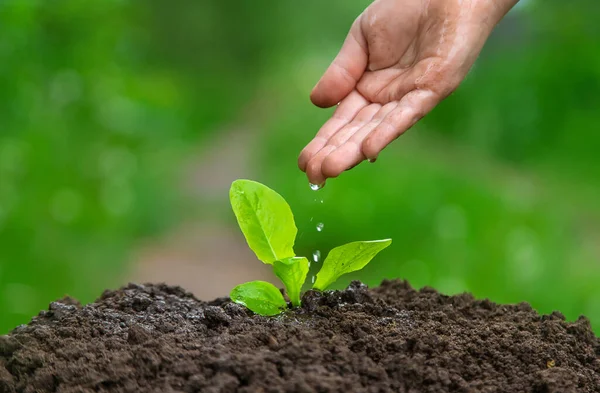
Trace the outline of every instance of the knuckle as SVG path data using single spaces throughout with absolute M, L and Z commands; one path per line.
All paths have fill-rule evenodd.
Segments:
M 370 113 L 366 111 L 362 110 L 364 111 L 359 112 L 356 116 L 349 124 L 350 127 L 355 127 L 359 126 L 363 124 L 368 120 L 370 119 Z
M 343 122 L 347 122 L 351 120 L 341 111 L 342 110 L 336 109 L 332 116 L 333 119 L 338 120 Z
M 369 114 L 358 114 L 356 118 L 351 121 L 346 127 L 346 130 L 350 130 L 351 131 L 357 129 L 358 129 L 364 125 L 370 118 L 371 117 L 367 115 Z
M 341 59 L 337 58 L 334 60 L 333 65 L 338 71 L 340 76 L 344 79 L 345 79 L 347 83 L 356 84 L 357 81 L 350 71 L 342 64 L 339 63 Z
M 331 146 L 335 146 L 335 147 L 339 146 L 343 143 L 343 139 L 340 135 L 336 134 L 328 141 L 328 145 Z

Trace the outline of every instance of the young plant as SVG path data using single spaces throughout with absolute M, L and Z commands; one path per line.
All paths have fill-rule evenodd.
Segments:
M 232 183 L 230 191 L 230 201 L 238 223 L 250 248 L 262 262 L 273 266 L 274 272 L 283 283 L 293 307 L 301 306 L 301 290 L 309 270 L 308 258 L 296 256 L 293 249 L 297 232 L 292 211 L 282 196 L 264 185 L 250 180 L 237 180 Z M 312 288 L 323 291 L 342 275 L 362 269 L 382 250 L 391 245 L 391 239 L 371 241 L 354 242 L 334 248 L 326 257 Z M 276 315 L 285 310 L 288 306 L 281 292 L 272 284 L 262 281 L 252 281 L 235 287 L 230 294 L 231 300 L 246 307 L 257 314 L 268 316 Z

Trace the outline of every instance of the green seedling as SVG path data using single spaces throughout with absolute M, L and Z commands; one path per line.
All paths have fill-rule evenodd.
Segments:
M 274 268 L 274 272 L 278 278 L 280 278 L 286 287 L 286 291 L 293 306 L 300 306 L 300 295 L 302 287 L 309 270 L 309 263 L 307 258 L 303 257 L 294 257 L 292 258 L 288 258 L 281 261 L 276 261 L 273 266 Z
M 231 291 L 230 296 L 231 300 L 245 306 L 256 313 L 267 316 L 276 315 L 280 313 L 287 308 L 287 304 L 280 292 L 273 284 L 262 281 L 253 281 L 237 286 Z
M 301 305 L 301 290 L 309 270 L 308 258 L 296 256 L 293 249 L 297 232 L 292 211 L 283 197 L 263 184 L 248 180 L 237 180 L 232 183 L 230 191 L 230 201 L 238 223 L 250 248 L 262 262 L 273 266 L 274 272 L 283 283 L 292 306 L 297 307 Z M 391 239 L 355 242 L 334 248 L 326 257 L 312 289 L 323 291 L 337 280 L 342 275 L 362 269 L 381 251 L 391 244 Z M 252 281 L 235 287 L 230 294 L 231 300 L 246 307 L 257 314 L 268 316 L 276 315 L 285 310 L 288 306 L 280 290 L 272 284 L 261 281 Z

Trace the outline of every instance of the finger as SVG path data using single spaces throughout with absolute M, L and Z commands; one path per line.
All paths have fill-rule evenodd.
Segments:
M 395 109 L 385 116 L 378 126 L 366 137 L 362 143 L 362 153 L 369 159 L 376 159 L 381 150 L 411 127 L 435 107 L 440 100 L 439 95 L 429 90 L 414 90 L 402 98 Z
M 298 160 L 299 169 L 305 172 L 307 164 L 314 155 L 325 146 L 330 137 L 334 135 L 339 130 L 350 122 L 368 103 L 358 92 L 354 91 L 345 98 L 336 109 L 332 116 L 321 128 L 315 137 L 302 151 Z
M 317 106 L 325 108 L 335 105 L 345 97 L 353 90 L 360 79 L 366 68 L 368 59 L 367 44 L 360 27 L 359 19 L 357 19 L 351 28 L 349 33 L 340 51 L 332 63 L 328 68 L 311 93 L 311 101 Z
M 321 164 L 324 158 L 337 148 L 334 146 L 327 145 L 321 149 L 318 153 L 314 155 L 308 163 L 306 167 L 306 173 L 310 183 L 319 185 L 324 184 L 326 178 L 323 174 L 321 168 Z
M 368 123 L 379 110 L 381 105 L 373 104 L 363 108 L 350 123 L 343 127 L 328 140 L 326 145 L 315 155 L 310 160 L 308 164 L 307 174 L 309 178 L 316 181 L 320 181 L 329 177 L 323 172 L 322 165 L 323 161 L 327 158 L 330 153 L 335 151 L 335 148 L 342 145 L 356 132 L 363 126 Z M 321 183 L 312 183 L 316 185 Z
M 366 124 L 371 121 L 380 109 L 382 105 L 376 104 L 370 104 L 361 109 L 352 121 L 343 127 L 328 139 L 327 145 L 338 147 L 345 143 L 351 137 Z
M 321 170 L 324 176 L 328 178 L 338 177 L 341 173 L 354 167 L 366 159 L 362 151 L 362 142 L 380 123 L 388 114 L 398 106 L 398 102 L 394 102 L 382 106 L 369 122 L 365 124 L 357 131 L 342 145 L 335 150 L 328 154 L 321 165 Z

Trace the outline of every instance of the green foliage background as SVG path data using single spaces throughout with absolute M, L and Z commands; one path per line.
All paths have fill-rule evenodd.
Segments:
M 27 321 L 50 301 L 67 293 L 89 302 L 105 288 L 120 284 L 128 254 L 139 239 L 157 236 L 186 216 L 203 217 L 215 206 L 190 205 L 179 193 L 175 180 L 183 162 L 202 146 L 209 150 L 211 138 L 221 125 L 241 123 L 260 129 L 252 156 L 261 181 L 286 196 L 295 213 L 300 235 L 297 252 L 306 256 L 350 241 L 392 237 L 395 242 L 363 272 L 344 281 L 358 277 L 373 286 L 385 277 L 406 277 L 415 286 L 429 285 L 450 294 L 466 290 L 499 302 L 529 301 L 541 311 L 561 310 L 571 319 L 585 313 L 600 330 L 600 113 L 600 53 L 598 49 L 600 5 L 597 1 L 525 1 L 500 24 L 463 86 L 421 123 L 387 150 L 375 164 L 363 164 L 315 193 L 309 190 L 304 177 L 296 168 L 296 155 L 330 113 L 310 106 L 308 92 L 341 45 L 350 23 L 370 1 L 346 0 L 292 2 L 183 0 L 176 6 L 165 1 L 0 1 L 0 333 Z M 222 218 L 235 226 L 223 194 Z M 315 231 L 315 222 L 324 222 L 324 232 Z

